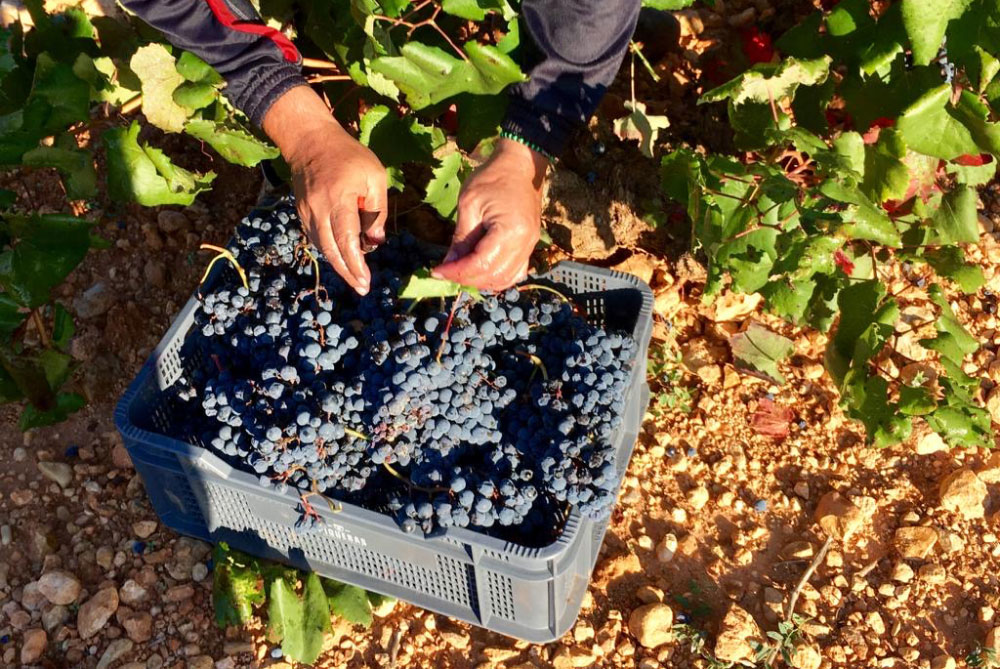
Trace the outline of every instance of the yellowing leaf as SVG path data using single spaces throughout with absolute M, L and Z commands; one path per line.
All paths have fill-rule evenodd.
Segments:
M 185 108 L 177 104 L 173 98 L 173 91 L 186 80 L 177 72 L 174 59 L 162 44 L 150 44 L 137 50 L 130 62 L 130 67 L 140 79 L 142 87 L 142 111 L 149 122 L 168 132 L 182 132 L 189 113 Z
M 660 130 L 669 127 L 669 121 L 667 117 L 662 115 L 647 115 L 646 110 L 646 105 L 641 102 L 632 103 L 627 101 L 624 106 L 631 112 L 625 117 L 614 121 L 614 132 L 621 140 L 638 140 L 640 150 L 645 157 L 653 158 L 652 149 Z

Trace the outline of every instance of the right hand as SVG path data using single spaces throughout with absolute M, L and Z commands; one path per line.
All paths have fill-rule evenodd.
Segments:
M 370 290 L 371 276 L 362 254 L 359 209 L 378 212 L 378 217 L 365 233 L 367 244 L 376 245 L 384 241 L 384 228 L 388 211 L 386 170 L 372 151 L 361 144 L 342 128 L 316 93 L 301 85 L 286 92 L 270 108 L 264 118 L 264 130 L 277 144 L 291 169 L 298 213 L 310 238 L 344 280 L 362 296 Z

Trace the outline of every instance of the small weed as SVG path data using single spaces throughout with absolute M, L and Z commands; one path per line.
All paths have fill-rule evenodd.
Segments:
M 982 646 L 976 648 L 968 654 L 965 660 L 968 667 L 980 669 L 996 669 L 1000 668 L 1000 658 L 996 649 Z
M 767 632 L 767 636 L 773 643 L 764 642 L 755 644 L 755 663 L 762 669 L 771 669 L 776 659 L 780 657 L 787 665 L 791 666 L 791 656 L 803 640 L 802 627 L 807 620 L 794 614 L 791 621 L 780 622 L 777 631 Z
M 693 407 L 693 390 L 683 384 L 685 373 L 681 365 L 681 357 L 679 351 L 667 345 L 651 350 L 647 370 L 653 395 L 650 409 L 656 415 L 661 415 L 671 411 L 679 411 L 685 414 L 690 413 Z

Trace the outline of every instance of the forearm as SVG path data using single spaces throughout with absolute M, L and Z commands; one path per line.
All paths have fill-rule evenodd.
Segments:
M 561 153 L 574 130 L 587 122 L 616 75 L 626 52 L 637 21 L 641 0 L 568 0 L 556 3 L 543 0 L 525 0 L 522 6 L 522 62 L 530 77 L 528 81 L 512 88 L 508 113 L 501 127 L 533 143 L 554 157 Z

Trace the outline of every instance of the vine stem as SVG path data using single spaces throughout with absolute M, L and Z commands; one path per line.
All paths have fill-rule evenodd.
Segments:
M 136 110 L 141 107 L 143 99 L 142 94 L 139 94 L 122 104 L 122 105 L 119 109 L 119 114 L 126 115 Z
M 394 468 L 387 462 L 383 462 L 383 465 L 388 472 L 395 477 L 405 483 L 410 487 L 429 494 L 440 492 L 446 492 L 448 488 L 435 487 L 431 488 L 420 486 L 414 483 Z
M 302 58 L 302 66 L 307 68 L 316 69 L 325 69 L 340 70 L 339 66 L 333 62 L 314 58 Z
M 556 289 L 540 284 L 528 283 L 530 284 L 523 284 L 517 288 L 518 292 L 523 292 L 527 290 L 536 290 L 545 291 L 553 294 L 560 298 L 564 302 L 568 304 L 572 304 L 570 299 Z
M 45 327 L 44 322 L 38 309 L 33 309 L 31 312 L 31 319 L 38 333 L 40 341 L 45 348 L 48 348 L 51 344 L 51 340 Z
M 338 81 L 352 81 L 352 79 L 349 75 L 343 74 L 333 74 L 329 75 L 315 75 L 308 78 L 307 81 L 310 84 Z
M 638 44 L 634 41 L 630 41 L 629 47 L 633 54 L 638 57 L 640 61 L 650 75 L 654 82 L 659 83 L 661 78 L 655 71 L 652 65 L 642 52 Z
M 797 600 L 802 590 L 825 556 L 832 544 L 833 536 L 828 536 L 826 540 L 800 579 L 792 593 L 786 613 L 786 621 L 791 621 L 793 616 Z
M 421 27 L 427 26 L 436 30 L 462 60 L 469 62 L 469 59 L 463 50 L 459 48 L 446 32 L 437 24 L 436 19 L 442 8 L 437 5 L 432 15 L 428 18 L 415 23 L 406 20 L 406 17 L 394 18 L 383 15 L 372 15 L 373 20 L 383 21 L 391 23 L 393 27 L 401 25 L 408 27 L 408 36 Z M 426 3 L 422 3 L 419 8 L 426 6 Z

